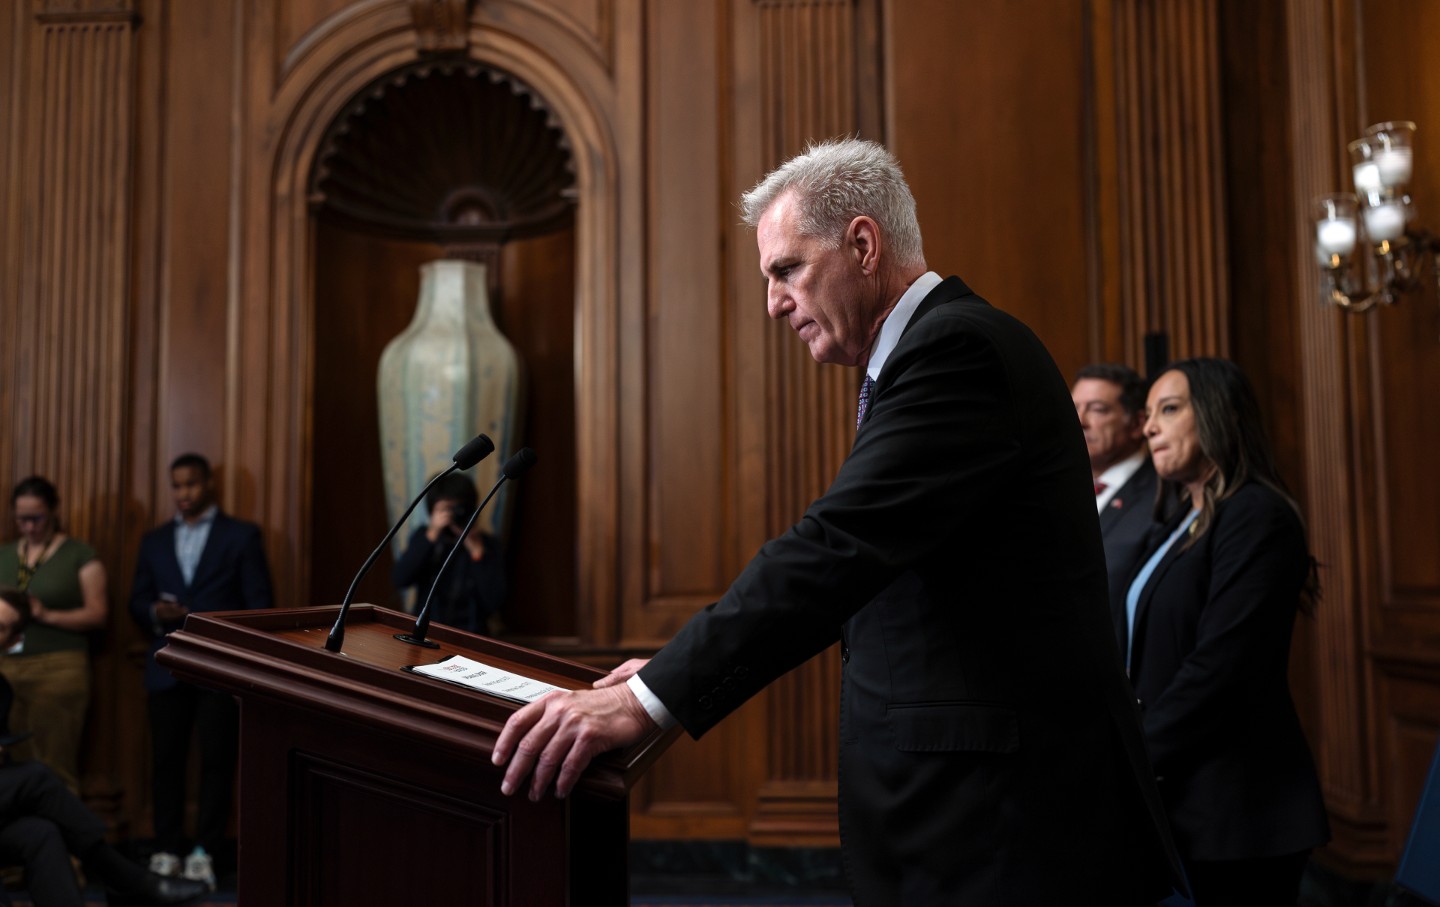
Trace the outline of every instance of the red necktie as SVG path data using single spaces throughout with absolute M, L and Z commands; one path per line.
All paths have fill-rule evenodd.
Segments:
M 1106 483 L 1101 482 L 1097 480 L 1094 483 L 1094 492 L 1097 497 L 1108 487 Z

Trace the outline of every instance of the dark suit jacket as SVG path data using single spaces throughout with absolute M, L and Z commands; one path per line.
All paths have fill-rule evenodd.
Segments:
M 191 584 L 186 585 L 175 552 L 175 523 L 170 521 L 145 534 L 141 542 L 130 602 L 132 617 L 152 643 L 145 676 L 147 689 L 154 692 L 171 688 L 178 682 L 169 671 L 155 664 L 154 653 L 164 645 L 164 635 L 180 627 L 180 621 L 156 628 L 152 616 L 152 606 L 161 593 L 169 593 L 194 613 L 272 607 L 272 587 L 259 529 L 256 525 L 217 513 Z
M 834 484 L 789 532 L 765 545 L 721 599 L 697 614 L 641 672 L 641 678 L 691 734 L 698 736 L 779 675 L 843 638 L 839 773 L 844 856 L 856 904 L 1059 904 L 1083 891 L 1091 904 L 1150 903 L 1167 893 L 1166 855 L 1173 855 L 1110 624 L 1088 460 L 1067 385 L 1038 339 L 1023 325 L 974 296 L 959 278 L 950 278 L 926 296 L 878 377 L 864 422 Z
M 1127 630 L 1125 599 L 1130 578 L 1134 573 L 1141 556 L 1148 553 L 1155 522 L 1153 518 L 1157 480 L 1153 465 L 1147 457 L 1143 464 L 1120 488 L 1099 515 L 1099 519 L 1108 575 L 1112 618 L 1121 653 L 1125 649 Z
M 1188 860 L 1233 860 L 1290 854 L 1324 843 L 1330 836 L 1316 771 L 1290 695 L 1287 676 L 1291 638 L 1301 590 L 1310 564 L 1303 527 L 1285 499 L 1268 488 L 1252 481 L 1218 506 L 1212 526 L 1186 551 L 1178 539 L 1143 588 L 1137 606 L 1130 676 L 1142 709 L 1144 730 L 1179 847 Z

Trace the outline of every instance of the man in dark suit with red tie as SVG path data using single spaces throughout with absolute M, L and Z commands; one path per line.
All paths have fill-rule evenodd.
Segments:
M 697 737 L 780 675 L 838 641 L 841 647 L 840 816 L 845 868 L 856 905 L 1148 904 L 1167 893 L 1176 862 L 1108 617 L 1102 549 L 1087 479 L 1088 464 L 1065 382 L 1039 340 L 1026 327 L 978 297 L 958 278 L 943 279 L 925 267 L 913 197 L 892 155 L 871 141 L 847 140 L 815 145 L 768 176 L 742 201 L 745 218 L 755 228 L 770 317 L 787 321 L 818 362 L 862 367 L 865 377 L 855 445 L 831 486 L 787 533 L 767 543 L 720 600 L 699 612 L 651 661 L 625 663 L 591 691 L 556 693 L 515 713 L 497 741 L 493 760 L 509 765 L 501 791 L 566 795 L 592 756 L 675 721 Z
M 1147 383 L 1133 369 L 1121 363 L 1092 364 L 1080 370 L 1072 387 L 1072 397 L 1085 440 L 1093 480 L 1109 585 L 1112 619 L 1122 651 L 1127 634 L 1124 598 L 1130 579 L 1142 555 L 1147 554 L 1151 531 L 1156 527 L 1157 478 L 1146 448 L 1142 427 Z
M 272 586 L 258 526 L 226 515 L 215 505 L 212 471 L 205 457 L 191 453 L 176 458 L 170 466 L 171 485 L 177 512 L 174 519 L 146 534 L 141 542 L 131 598 L 132 617 L 153 642 L 145 673 L 151 723 L 154 819 L 156 846 L 150 869 L 164 875 L 186 875 L 215 887 L 214 854 L 226 839 L 238 749 L 238 710 L 231 695 L 199 688 L 179 680 L 155 662 L 154 655 L 189 613 L 272 607 Z M 195 846 L 182 863 L 185 790 L 191 733 L 199 726 L 200 772 Z

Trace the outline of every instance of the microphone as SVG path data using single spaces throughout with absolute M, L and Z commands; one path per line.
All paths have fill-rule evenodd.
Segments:
M 438 644 L 427 639 L 430 607 L 443 575 L 458 551 L 464 548 L 463 542 L 480 514 L 505 481 L 520 477 L 537 462 L 537 454 L 527 446 L 514 454 L 501 466 L 500 477 L 466 523 L 453 546 L 438 570 L 429 592 L 417 617 L 415 626 L 410 634 L 395 634 L 397 640 L 429 648 L 439 648 Z
M 429 481 L 391 528 L 384 538 L 364 563 L 354 578 L 345 596 L 335 622 L 326 640 L 325 648 L 332 653 L 340 653 L 344 635 L 344 622 L 359 582 L 367 574 L 382 551 L 390 542 L 429 490 L 442 478 L 457 470 L 468 470 L 494 451 L 494 445 L 490 438 L 483 433 L 478 435 L 459 449 L 452 457 L 452 464 Z

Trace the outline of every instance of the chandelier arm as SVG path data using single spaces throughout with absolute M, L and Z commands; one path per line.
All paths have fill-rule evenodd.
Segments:
M 1367 311 L 1381 301 L 1383 290 L 1374 292 L 1352 294 L 1343 287 L 1340 269 L 1336 269 L 1327 271 L 1327 296 L 1330 303 L 1348 312 L 1358 314 Z

